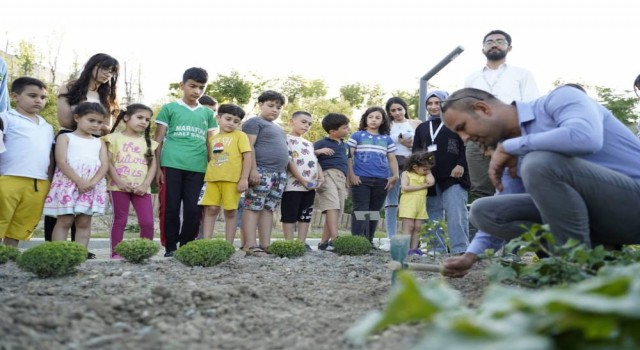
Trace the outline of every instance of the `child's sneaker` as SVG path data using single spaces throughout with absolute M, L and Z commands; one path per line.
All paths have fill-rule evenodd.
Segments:
M 330 251 L 330 252 L 334 251 L 334 244 L 333 240 L 329 240 L 328 242 L 329 246 L 327 247 L 326 251 Z
M 427 255 L 432 258 L 437 258 L 447 253 L 445 253 L 438 251 L 428 251 Z
M 122 258 L 119 254 L 115 253 L 113 253 L 111 257 L 112 260 L 122 260 Z
M 312 249 L 307 243 L 303 244 L 305 245 L 305 250 L 308 252 L 312 251 Z
M 415 249 L 411 249 L 408 251 L 408 255 L 412 255 L 423 256 L 425 254 L 421 249 L 417 248 Z
M 325 242 L 320 242 L 318 245 L 318 250 L 327 251 L 333 251 L 334 249 L 333 245 L 333 241 L 330 240 Z
M 330 241 L 325 241 L 327 242 L 322 242 L 318 243 L 318 250 L 322 250 L 323 251 L 327 250 L 327 249 L 330 245 Z

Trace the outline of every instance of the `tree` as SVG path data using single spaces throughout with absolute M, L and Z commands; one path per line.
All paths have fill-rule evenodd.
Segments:
M 60 127 L 57 117 L 57 92 L 56 88 L 53 84 L 49 83 L 47 88 L 48 96 L 47 102 L 45 106 L 38 114 L 44 118 L 47 122 L 53 126 L 55 132 L 57 133 Z
M 81 66 L 79 61 L 77 52 L 74 51 L 74 59 L 72 63 L 71 70 L 71 71 L 67 80 L 73 80 L 77 78 L 80 72 L 80 68 Z
M 62 40 L 60 35 L 59 35 L 54 31 L 49 41 L 49 46 L 47 58 L 49 71 L 50 75 L 50 84 L 54 87 L 56 84 L 58 63 L 58 60 L 61 48 L 61 44 Z
M 181 98 L 182 94 L 181 90 L 180 89 L 180 84 L 178 83 L 170 83 L 169 86 L 169 91 L 168 95 L 170 98 L 177 99 Z
M 346 101 L 354 108 L 361 108 L 365 99 L 365 95 L 367 94 L 367 87 L 359 83 L 354 84 L 343 85 L 340 89 L 340 96 Z
M 419 89 L 417 89 L 412 92 L 401 90 L 399 90 L 392 92 L 392 96 L 399 97 L 403 99 L 407 103 L 409 111 L 407 115 L 413 119 L 417 119 L 419 117 L 418 113 L 419 109 L 419 100 L 420 102 L 419 93 Z
M 280 119 L 284 128 L 287 132 L 290 130 L 289 121 L 292 114 L 296 111 L 300 110 L 309 112 L 313 117 L 313 123 L 310 129 L 304 137 L 311 141 L 316 141 L 327 135 L 326 131 L 322 128 L 321 121 L 324 116 L 329 113 L 340 113 L 349 116 L 352 114 L 353 110 L 349 103 L 343 100 L 329 99 L 322 97 L 318 98 L 310 98 L 300 99 L 295 103 L 291 103 L 287 104 L 281 114 Z M 355 126 L 352 122 L 352 127 Z
M 640 116 L 634 111 L 639 101 L 636 97 L 625 97 L 620 94 L 614 93 L 611 88 L 596 86 L 595 88 L 600 101 L 605 107 L 611 111 L 613 115 L 626 125 L 635 124 L 640 122 Z
M 310 80 L 306 81 L 302 88 L 302 97 L 308 98 L 317 97 L 325 97 L 327 93 L 327 88 L 324 81 L 320 79 Z
M 35 70 L 38 63 L 38 55 L 35 46 L 31 43 L 24 41 L 19 42 L 18 54 L 16 57 L 19 72 L 19 76 L 34 76 Z
M 206 87 L 205 94 L 212 96 L 221 102 L 229 102 L 241 105 L 245 105 L 250 101 L 253 88 L 253 84 L 249 81 L 244 79 L 238 72 L 234 70 L 228 75 L 218 74 L 217 79 Z
M 383 100 L 385 93 L 381 86 L 379 84 L 375 84 L 367 89 L 367 94 L 368 96 L 366 104 L 368 106 L 380 106 L 384 107 L 383 105 L 384 101 Z
M 299 75 L 294 75 L 288 77 L 282 84 L 281 92 L 287 97 L 287 103 L 295 103 L 300 98 L 322 97 L 326 96 L 327 90 L 326 86 L 323 80 L 319 79 L 311 80 L 306 79 Z
M 126 105 L 127 105 L 131 104 L 132 100 L 132 73 L 128 74 L 127 69 L 127 64 L 125 61 L 123 69 L 124 71 L 123 78 L 124 76 L 125 92 L 125 101 Z
M 287 78 L 282 85 L 281 93 L 287 98 L 287 102 L 291 104 L 295 103 L 298 97 L 302 96 L 302 91 L 305 81 L 303 77 L 299 75 L 294 75 Z

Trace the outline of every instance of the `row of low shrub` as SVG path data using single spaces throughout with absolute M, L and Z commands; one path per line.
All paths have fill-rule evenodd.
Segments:
M 40 277 L 57 277 L 72 273 L 78 265 L 85 261 L 87 257 L 87 250 L 83 245 L 73 242 L 46 242 L 37 246 L 27 249 L 22 255 L 17 248 L 6 246 L 0 246 L 0 265 L 14 259 L 21 269 L 35 274 Z M 222 239 L 214 239 L 212 240 L 197 240 L 183 246 L 176 251 L 175 259 L 188 266 L 214 266 L 226 261 L 234 254 L 235 250 L 232 244 Z M 160 249 L 159 244 L 151 240 L 135 238 L 122 241 L 116 247 L 114 251 L 130 263 L 142 263 L 158 253 Z M 344 236 L 334 240 L 334 252 L 343 255 L 360 255 L 367 254 L 371 249 L 371 244 L 366 238 L 357 236 Z M 292 241 L 277 241 L 272 244 L 269 251 L 276 256 L 289 258 L 302 256 L 307 251 L 302 241 L 294 240 Z

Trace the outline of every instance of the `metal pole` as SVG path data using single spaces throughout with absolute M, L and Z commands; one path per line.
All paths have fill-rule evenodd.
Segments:
M 428 80 L 435 75 L 447 65 L 461 54 L 464 50 L 463 46 L 458 46 L 453 50 L 435 66 L 420 78 L 419 99 L 419 119 L 425 122 L 426 118 L 426 96 L 428 84 Z

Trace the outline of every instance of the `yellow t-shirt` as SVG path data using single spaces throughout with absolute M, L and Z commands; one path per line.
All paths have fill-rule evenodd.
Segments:
M 107 150 L 113 155 L 110 161 L 114 166 L 118 175 L 125 181 L 134 187 L 142 184 L 147 176 L 148 168 L 147 162 L 144 156 L 147 151 L 147 145 L 143 136 L 139 137 L 132 137 L 125 135 L 120 132 L 115 132 L 102 137 L 107 146 Z M 118 191 L 119 189 L 115 183 L 108 177 L 107 188 L 110 191 Z M 151 140 L 151 148 L 153 152 L 158 146 L 157 141 Z
M 225 181 L 237 183 L 240 179 L 242 171 L 242 163 L 243 159 L 242 154 L 247 152 L 251 152 L 251 148 L 248 137 L 243 131 L 235 130 L 230 133 L 220 133 L 209 138 L 210 153 L 211 157 L 206 169 L 205 181 L 213 182 L 220 181 Z

